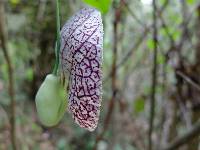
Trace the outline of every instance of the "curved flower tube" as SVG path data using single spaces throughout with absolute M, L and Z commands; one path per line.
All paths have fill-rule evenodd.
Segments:
M 102 74 L 103 40 L 103 26 L 100 12 L 93 8 L 84 8 L 77 13 L 70 19 L 66 22 L 61 31 L 61 46 L 60 53 L 61 67 L 67 79 L 69 76 L 69 103 L 68 107 L 76 123 L 82 127 L 87 129 L 92 132 L 97 126 L 99 118 L 101 101 L 102 97 Z

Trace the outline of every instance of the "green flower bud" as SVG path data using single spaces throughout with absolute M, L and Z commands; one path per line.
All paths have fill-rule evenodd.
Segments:
M 65 110 L 67 107 L 67 103 L 64 89 L 62 86 L 58 77 L 52 74 L 48 74 L 50 75 L 47 75 L 44 81 L 38 91 L 36 95 L 36 107 L 39 118 L 42 124 L 49 127 L 52 126 L 56 125 L 62 118 L 65 112 Z

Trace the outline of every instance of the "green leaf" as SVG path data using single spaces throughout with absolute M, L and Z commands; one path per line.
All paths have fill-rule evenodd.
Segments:
M 32 68 L 28 68 L 26 71 L 25 75 L 27 80 L 30 81 L 34 80 L 33 79 L 33 69 Z
M 111 4 L 111 0 L 84 0 L 82 1 L 98 9 L 103 13 L 104 13 L 104 14 L 108 12 L 109 9 Z
M 61 138 L 58 142 L 58 145 L 57 143 L 58 150 L 65 150 L 66 146 L 66 139 L 65 138 Z
M 187 0 L 187 3 L 191 5 L 195 3 L 195 0 Z
M 172 35 L 173 39 L 176 40 L 180 37 L 181 33 L 181 32 L 177 30 L 173 32 Z
M 145 104 L 144 99 L 143 97 L 140 97 L 134 100 L 134 111 L 137 113 L 142 112 L 144 109 Z
M 147 47 L 150 49 L 154 49 L 154 41 L 152 39 L 148 39 L 147 42 Z
M 158 56 L 158 61 L 157 59 L 158 64 L 164 64 L 165 60 L 165 58 L 163 54 L 159 53 Z
M 20 3 L 20 0 L 10 0 L 11 4 L 16 5 Z

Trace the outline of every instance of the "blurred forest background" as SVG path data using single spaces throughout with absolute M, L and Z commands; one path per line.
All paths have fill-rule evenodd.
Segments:
M 56 37 L 56 4 L 55 0 L 0 0 L 0 150 L 114 150 L 200 150 L 200 0 L 113 0 L 107 13 L 103 15 L 104 31 L 103 95 L 100 119 L 98 127 L 94 132 L 89 132 L 77 126 L 74 122 L 69 113 L 65 113 L 64 117 L 60 124 L 52 128 L 46 128 L 41 125 L 37 117 L 34 99 L 38 88 L 48 73 L 52 72 L 52 70 L 55 59 L 54 49 Z M 86 5 L 82 0 L 61 0 L 61 25 L 63 25 L 69 17 Z

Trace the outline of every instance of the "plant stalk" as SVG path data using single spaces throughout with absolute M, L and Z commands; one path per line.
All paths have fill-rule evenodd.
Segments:
M 56 59 L 53 71 L 54 76 L 55 75 L 57 75 L 59 63 L 59 59 L 60 45 L 60 0 L 56 0 L 56 38 L 55 53 Z

